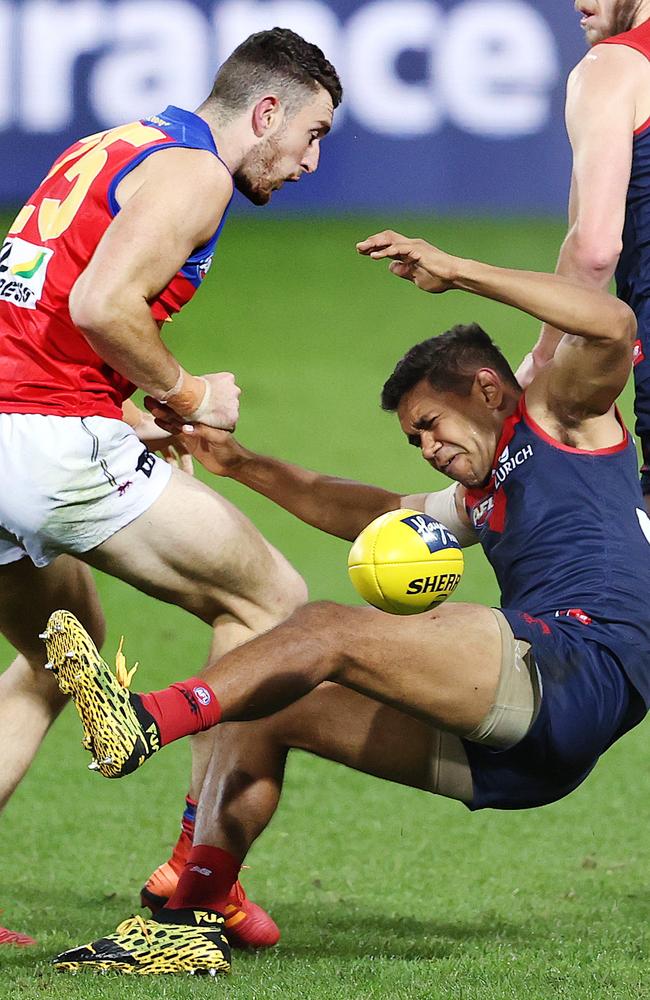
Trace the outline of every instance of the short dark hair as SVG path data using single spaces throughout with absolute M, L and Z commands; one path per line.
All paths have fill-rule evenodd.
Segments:
M 462 396 L 470 395 L 476 372 L 481 368 L 490 368 L 497 372 L 510 387 L 519 391 L 520 387 L 508 362 L 484 330 L 476 323 L 465 325 L 459 324 L 444 333 L 430 338 L 412 347 L 397 364 L 392 374 L 384 385 L 381 396 L 382 409 L 392 412 L 396 411 L 403 396 L 425 378 L 435 390 L 455 393 Z
M 340 104 L 342 97 L 342 86 L 336 70 L 316 45 L 308 42 L 299 35 L 287 28 L 274 27 L 273 29 L 252 34 L 234 50 L 218 71 L 210 97 L 233 114 L 244 111 L 257 94 L 261 94 L 270 87 L 278 87 L 285 91 L 285 100 L 292 107 L 297 103 L 295 91 L 316 91 L 319 84 L 330 93 L 334 109 Z

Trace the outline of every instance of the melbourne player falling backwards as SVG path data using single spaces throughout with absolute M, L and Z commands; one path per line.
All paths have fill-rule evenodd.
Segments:
M 453 485 L 439 493 L 403 497 L 387 490 L 325 476 L 248 451 L 223 432 L 198 425 L 186 440 L 207 468 L 245 483 L 326 532 L 352 539 L 373 518 L 398 506 L 420 509 L 447 525 L 463 543 L 479 540 L 496 572 L 502 593 L 500 609 L 456 602 L 407 618 L 322 601 L 299 609 L 284 623 L 217 660 L 202 676 L 139 696 L 121 687 L 69 612 L 56 612 L 48 626 L 45 644 L 63 690 L 75 696 L 86 738 L 105 774 L 116 777 L 134 770 L 161 746 L 198 729 L 216 727 L 218 752 L 202 794 L 195 841 L 174 894 L 154 922 L 125 921 L 113 934 L 58 956 L 62 970 L 113 968 L 127 973 L 227 969 L 230 961 L 222 930 L 226 908 L 244 856 L 277 807 L 287 749 L 294 745 L 374 774 L 460 800 L 471 809 L 535 807 L 559 799 L 578 787 L 610 745 L 642 720 L 650 703 L 650 525 L 638 483 L 635 446 L 614 405 L 630 373 L 636 325 L 632 310 L 616 298 L 551 275 L 507 270 L 451 256 L 426 243 L 385 231 L 360 243 L 360 253 L 389 261 L 393 273 L 432 294 L 460 289 L 512 305 L 566 332 L 551 361 L 523 392 L 505 358 L 478 326 L 459 327 L 415 346 L 399 363 L 383 389 L 383 408 L 396 412 L 405 436 Z M 179 423 L 164 406 L 153 407 L 171 430 Z

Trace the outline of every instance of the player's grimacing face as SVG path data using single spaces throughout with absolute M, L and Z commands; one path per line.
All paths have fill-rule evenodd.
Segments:
M 473 394 L 467 397 L 435 390 L 426 380 L 422 380 L 403 396 L 398 406 L 397 413 L 402 428 L 410 444 L 420 449 L 424 459 L 434 468 L 450 478 L 470 488 L 483 485 L 491 474 L 495 446 L 494 427 Z
M 605 39 L 629 30 L 633 27 L 636 13 L 640 5 L 640 0 L 574 0 L 574 7 L 581 16 L 581 26 L 584 32 L 587 43 L 591 46 Z
M 235 183 L 238 189 L 255 204 L 262 205 L 269 201 L 273 192 L 278 189 L 286 182 L 298 182 L 304 173 L 314 173 L 318 166 L 321 140 L 331 128 L 333 109 L 331 97 L 328 91 L 319 86 L 318 91 L 290 117 L 282 121 L 277 131 L 262 141 L 251 150 L 235 175 Z

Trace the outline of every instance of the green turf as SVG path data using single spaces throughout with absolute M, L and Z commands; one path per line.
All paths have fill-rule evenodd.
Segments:
M 258 902 L 268 906 L 284 931 L 281 944 L 271 955 L 237 956 L 231 980 L 215 982 L 167 979 L 150 982 L 55 976 L 46 963 L 55 951 L 108 931 L 136 908 L 139 886 L 174 840 L 187 779 L 188 750 L 178 743 L 126 781 L 109 783 L 86 770 L 76 720 L 69 710 L 50 734 L 34 766 L 3 816 L 0 923 L 31 932 L 40 940 L 37 950 L 0 949 L 0 998 L 99 998 L 223 996 L 235 998 L 453 998 L 459 1000 L 650 997 L 647 984 L 650 787 L 644 726 L 613 748 L 581 789 L 562 803 L 532 812 L 469 814 L 462 806 L 389 785 L 298 754 L 291 756 L 284 801 L 271 827 L 252 852 L 245 883 Z M 389 222 L 456 251 L 507 265 L 551 269 L 562 234 L 561 223 L 410 220 L 278 221 L 271 212 L 249 221 L 231 220 L 207 285 L 170 331 L 169 343 L 192 371 L 233 368 L 243 388 L 240 438 L 248 445 L 318 468 L 414 493 L 440 484 L 415 452 L 404 445 L 395 418 L 378 410 L 378 391 L 394 362 L 410 344 L 457 321 L 479 320 L 516 361 L 531 343 L 538 325 L 498 305 L 457 294 L 431 298 L 385 274 L 385 267 L 356 257 L 353 242 Z M 108 651 L 125 632 L 129 658 L 141 660 L 141 682 L 156 687 L 201 665 L 210 640 L 208 628 L 105 577 L 98 578 L 109 624 Z M 355 600 L 345 572 L 346 543 L 318 534 L 235 484 L 218 483 L 305 574 L 313 597 Z M 480 553 L 471 552 L 457 599 L 492 602 L 497 595 L 490 571 Z

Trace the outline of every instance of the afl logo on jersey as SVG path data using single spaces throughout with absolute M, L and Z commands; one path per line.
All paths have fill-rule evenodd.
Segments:
M 471 518 L 474 528 L 478 529 L 485 525 L 488 520 L 494 506 L 494 497 L 491 495 L 480 501 L 471 511 Z

